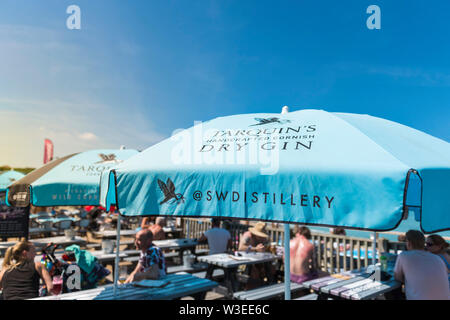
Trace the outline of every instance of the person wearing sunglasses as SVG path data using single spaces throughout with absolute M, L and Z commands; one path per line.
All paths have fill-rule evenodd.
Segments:
M 404 283 L 406 299 L 409 300 L 450 300 L 450 288 L 447 269 L 442 259 L 436 255 L 429 252 L 425 251 L 425 237 L 422 232 L 415 230 L 409 230 L 406 234 L 406 240 L 407 250 L 400 253 L 396 261 L 394 272 L 394 277 L 396 280 Z
M 447 268 L 448 273 L 450 273 L 450 256 L 448 253 L 449 244 L 440 235 L 434 234 L 429 236 L 428 235 L 426 242 L 426 250 L 432 253 L 437 255 L 442 259 L 445 264 Z

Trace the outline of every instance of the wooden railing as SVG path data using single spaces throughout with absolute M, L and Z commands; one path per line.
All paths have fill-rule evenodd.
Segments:
M 362 268 L 372 264 L 373 241 L 370 239 L 311 232 L 312 240 L 315 246 L 313 265 L 324 272 L 333 273 Z M 205 231 L 211 228 L 210 219 L 199 219 L 187 218 L 182 220 L 183 237 L 194 238 L 200 238 Z M 240 236 L 250 227 L 246 224 L 242 224 L 237 220 L 225 220 L 221 225 L 230 232 L 233 242 L 233 250 L 238 250 Z M 269 241 L 279 246 L 284 246 L 284 229 L 276 224 L 267 223 L 266 230 L 269 236 Z M 387 252 L 396 253 L 400 250 L 405 250 L 405 244 L 398 242 L 389 242 L 383 238 L 377 239 L 377 248 L 378 252 Z M 208 248 L 205 244 L 197 248 Z
M 388 241 L 387 248 L 389 253 L 393 253 L 398 254 L 400 250 L 401 251 L 405 251 L 406 249 L 406 242 L 394 242 L 390 241 L 389 243 Z
M 367 267 L 373 263 L 372 254 L 374 251 L 374 245 L 372 239 L 343 236 L 312 232 L 312 237 L 311 241 L 314 243 L 315 247 L 314 263 L 317 268 L 328 273 L 334 273 Z M 386 251 L 386 244 L 387 240 L 382 238 L 377 240 L 377 248 L 378 252 L 382 252 Z

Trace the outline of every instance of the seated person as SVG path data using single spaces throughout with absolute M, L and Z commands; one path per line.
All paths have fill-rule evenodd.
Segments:
M 102 213 L 102 210 L 97 207 L 94 207 L 94 208 L 87 212 L 87 219 L 89 220 L 89 224 L 87 228 L 89 230 L 87 231 L 94 232 L 99 231 L 100 225 L 99 221 Z
M 21 300 L 39 297 L 39 283 L 40 279 L 43 279 L 49 293 L 52 294 L 53 286 L 52 280 L 46 268 L 39 262 L 35 262 L 36 250 L 32 242 L 22 241 L 7 249 L 3 263 L 3 267 L 0 273 L 0 287 L 3 291 L 2 294 L 4 300 Z
M 239 251 L 254 252 L 265 252 L 268 245 L 268 241 L 269 237 L 265 232 L 266 223 L 262 222 L 258 222 L 254 227 L 250 227 L 247 232 L 246 232 L 241 236 L 241 240 L 239 246 Z M 249 269 L 247 271 L 250 277 L 249 281 L 244 289 L 249 290 L 258 287 L 263 284 L 265 278 L 272 279 L 275 273 L 275 270 L 271 264 L 257 264 L 248 266 Z
M 314 250 L 314 245 L 309 241 L 311 237 L 310 229 L 304 226 L 299 226 L 295 225 L 294 232 L 295 236 L 290 242 L 290 277 L 292 282 L 301 283 L 316 278 L 318 274 L 315 267 L 313 266 L 314 262 L 313 258 Z
M 206 231 L 200 238 L 198 241 L 199 243 L 203 243 L 207 242 L 209 246 L 210 251 L 209 252 L 210 255 L 214 254 L 223 253 L 232 248 L 232 244 L 230 232 L 220 227 L 221 223 L 220 219 L 214 217 L 211 221 L 211 229 Z
M 332 235 L 340 235 L 345 236 L 346 234 L 346 232 L 344 228 L 340 227 L 335 227 L 337 228 L 331 228 L 330 232 L 331 232 Z
M 165 233 L 163 229 L 164 226 L 165 228 L 166 222 L 165 218 L 161 217 L 157 217 L 154 224 L 148 227 L 148 228 L 153 234 L 153 240 L 165 240 Z
M 158 279 L 166 275 L 166 268 L 165 259 L 163 253 L 160 248 L 152 245 L 153 237 L 153 233 L 147 229 L 143 229 L 136 234 L 136 238 L 135 242 L 137 249 L 141 251 L 139 261 L 135 269 L 129 276 L 124 283 L 129 283 L 146 279 Z
M 447 268 L 448 273 L 450 273 L 450 256 L 447 251 L 449 247 L 449 244 L 439 235 L 434 234 L 429 236 L 428 235 L 426 242 L 426 250 L 430 252 L 439 256 L 445 264 Z
M 445 264 L 440 257 L 424 250 L 425 238 L 421 232 L 416 230 L 409 230 L 406 234 L 406 240 L 407 250 L 400 253 L 396 261 L 394 272 L 394 278 L 399 281 L 405 283 L 405 292 L 407 300 L 450 300 L 450 290 L 447 270 Z
M 260 252 L 264 252 L 268 243 L 268 235 L 264 232 L 266 224 L 263 222 L 258 222 L 254 227 L 250 227 L 246 233 L 242 234 L 239 246 L 239 251 Z
M 144 217 L 141 222 L 141 229 L 146 229 L 153 225 L 155 222 L 155 217 L 153 216 L 149 217 Z
M 98 230 L 101 231 L 110 230 L 114 230 L 116 227 L 117 222 L 115 221 L 114 220 L 114 213 L 112 212 L 106 212 L 104 208 L 100 206 L 98 207 L 92 207 L 94 208 L 89 211 L 88 216 L 91 214 L 92 217 L 95 217 L 95 222 L 97 222 L 93 224 L 93 227 L 98 227 Z

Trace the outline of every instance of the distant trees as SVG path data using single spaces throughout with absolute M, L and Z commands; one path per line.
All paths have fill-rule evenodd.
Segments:
M 8 171 L 12 169 L 16 171 L 20 172 L 24 174 L 27 174 L 35 169 L 35 168 L 26 167 L 24 168 L 13 168 L 7 165 L 3 166 L 0 166 L 0 173 L 5 172 L 3 171 Z

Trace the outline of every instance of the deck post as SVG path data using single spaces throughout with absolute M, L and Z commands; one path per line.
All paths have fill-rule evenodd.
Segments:
M 377 247 L 377 233 L 375 232 L 373 232 L 373 247 L 372 262 L 374 266 L 376 263 Z M 368 255 L 368 252 L 365 254 Z
M 285 262 L 284 268 L 285 268 L 284 272 L 285 292 L 285 300 L 291 300 L 290 276 L 290 229 L 289 224 L 285 223 L 284 226 L 284 250 Z
M 120 213 L 118 214 L 117 227 L 116 247 L 115 267 L 114 272 L 114 300 L 116 297 L 116 293 L 118 280 L 119 274 L 119 261 L 120 241 L 120 237 L 121 221 L 121 217 Z

